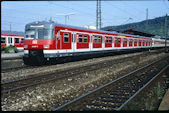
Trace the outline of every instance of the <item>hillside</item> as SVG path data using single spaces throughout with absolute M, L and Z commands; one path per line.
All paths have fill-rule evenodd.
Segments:
M 149 19 L 148 22 L 148 33 L 149 33 L 161 36 L 162 38 L 164 34 L 164 29 L 165 17 L 160 17 L 153 19 Z M 102 30 L 109 29 L 107 28 L 112 28 L 114 30 L 121 30 L 119 31 L 123 30 L 127 30 L 128 28 L 132 28 L 132 29 L 141 31 L 145 32 L 145 26 L 146 22 L 145 20 L 140 22 L 134 23 L 133 23 L 117 26 L 109 26 L 102 28 Z M 169 29 L 169 17 L 166 19 L 168 19 L 167 23 L 168 27 L 168 31 Z

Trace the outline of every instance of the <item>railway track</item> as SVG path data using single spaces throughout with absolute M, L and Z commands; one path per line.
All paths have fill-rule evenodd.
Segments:
M 165 61 L 166 59 L 155 61 L 136 70 L 124 75 L 119 78 L 108 83 L 89 92 L 62 105 L 57 107 L 58 108 L 53 109 L 53 111 L 60 110 L 64 110 L 68 111 L 72 110 L 74 111 L 93 110 L 119 110 L 125 105 L 141 91 L 148 85 L 157 77 L 161 74 L 166 70 L 169 69 L 169 58 L 167 58 L 167 61 Z
M 19 70 L 28 69 L 42 67 L 50 65 L 48 64 L 49 65 L 37 66 L 29 66 L 23 65 L 15 67 L 7 68 L 1 68 L 1 73 L 12 72 Z M 162 53 L 160 52 L 164 50 L 162 49 L 159 51 L 155 51 L 150 54 L 156 54 L 160 53 Z M 151 53 L 147 51 L 146 52 L 145 50 L 144 55 L 149 54 Z M 10 59 L 12 58 L 8 59 L 2 59 L 5 60 L 16 60 L 16 58 Z M 139 55 L 138 54 L 138 56 L 139 56 Z M 18 59 L 19 59 L 19 58 L 18 57 Z
M 29 75 L 28 77 L 14 80 L 10 80 L 5 82 L 1 82 L 1 93 L 5 93 L 17 90 L 31 86 L 54 80 L 72 76 L 82 73 L 96 70 L 107 67 L 109 67 L 113 64 L 116 63 L 116 64 L 125 62 L 126 61 L 130 60 L 133 56 L 129 56 L 131 57 L 124 58 L 122 61 L 121 59 L 115 60 L 109 61 L 111 60 L 106 61 L 102 61 L 98 63 L 94 64 L 90 64 L 85 66 L 76 67 L 63 70 L 56 70 L 52 72 L 48 72 L 44 73 L 36 74 Z M 137 57 L 137 56 L 138 55 L 134 56 Z M 30 68 L 32 67 L 27 67 Z
M 26 69 L 30 69 L 35 68 L 44 67 L 48 65 L 38 66 L 34 66 L 22 65 L 24 66 L 20 66 L 11 68 L 1 69 L 1 73 L 13 72 L 16 71 Z
M 115 60 L 102 61 L 98 63 L 94 64 L 92 64 L 84 66 L 76 67 L 63 70 L 57 70 L 50 72 L 29 75 L 28 77 L 24 78 L 23 78 L 1 82 L 1 94 L 9 92 L 18 90 L 23 88 L 27 88 L 27 87 L 39 84 L 51 81 L 64 78 L 64 77 L 68 77 L 76 75 L 82 73 L 96 70 L 101 69 L 106 67 L 110 67 L 112 64 L 116 64 L 125 62 L 133 58 L 133 56 L 129 56 L 131 57 L 124 58 L 122 61 L 121 59 Z M 31 66 L 26 66 L 22 68 L 16 68 L 13 70 L 28 68 L 32 68 Z M 34 68 L 38 67 L 36 66 L 32 67 Z M 136 57 L 140 55 L 136 55 L 135 58 Z
M 22 66 L 21 66 L 10 68 L 1 69 L 1 73 L 11 72 L 16 71 L 22 69 L 27 69 L 32 67 L 28 66 L 24 66 L 26 65 Z

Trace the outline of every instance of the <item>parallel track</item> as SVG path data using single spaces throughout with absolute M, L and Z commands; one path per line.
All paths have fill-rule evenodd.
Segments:
M 4 93 L 13 91 L 18 90 L 22 88 L 24 88 L 35 85 L 46 82 L 54 80 L 59 79 L 66 77 L 68 77 L 79 74 L 86 72 L 92 71 L 100 69 L 107 67 L 109 67 L 113 64 L 116 63 L 116 64 L 125 62 L 131 59 L 133 56 L 129 56 L 131 57 L 124 58 L 122 61 L 121 59 L 115 60 L 102 61 L 98 63 L 94 64 L 86 65 L 87 66 L 76 67 L 68 69 L 62 70 L 58 70 L 51 72 L 42 73 L 38 74 L 29 75 L 29 77 L 25 78 L 24 78 L 13 80 L 8 81 L 4 82 L 1 83 L 1 93 Z M 137 56 L 137 55 L 135 56 L 136 58 Z
M 40 67 L 48 66 L 50 65 L 36 66 L 30 66 L 22 65 L 24 66 L 20 66 L 11 68 L 7 68 L 3 69 L 2 67 L 1 72 L 2 73 L 11 72 L 19 70 L 26 69 L 36 68 L 37 66 L 37 68 Z M 162 49 L 159 51 L 153 52 L 151 54 L 156 54 L 161 53 L 161 52 L 163 49 Z M 11 59 L 12 58 L 8 59 L 1 59 L 4 60 L 15 60 L 20 58 L 15 58 Z M 144 54 L 148 54 L 146 53 L 150 54 L 150 53 L 147 51 L 145 51 Z
M 23 65 L 25 66 L 21 66 L 10 68 L 1 69 L 1 73 L 11 72 L 23 69 L 33 68 L 31 66 L 27 66 Z
M 55 109 L 53 109 L 53 111 L 60 110 L 71 110 L 75 111 L 90 110 L 119 110 L 125 105 L 142 90 L 148 85 L 150 84 L 152 80 L 153 80 L 157 77 L 164 71 L 169 68 L 169 57 L 167 60 L 167 64 L 162 60 L 155 61 L 134 71 L 131 72 L 121 77 L 106 84 L 87 93 L 73 100 L 68 102 L 61 106 L 60 106 Z

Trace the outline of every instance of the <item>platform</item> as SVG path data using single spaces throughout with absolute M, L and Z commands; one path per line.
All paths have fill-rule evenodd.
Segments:
M 24 52 L 20 52 L 16 53 L 1 53 L 1 60 L 9 59 L 18 58 L 22 58 L 24 54 Z

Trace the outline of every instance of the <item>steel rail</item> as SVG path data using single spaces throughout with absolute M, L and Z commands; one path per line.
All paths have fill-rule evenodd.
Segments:
M 127 100 L 126 99 L 125 103 L 123 103 L 120 107 L 116 109 L 118 111 L 124 107 L 124 105 L 125 105 L 131 100 L 141 91 L 148 85 L 158 76 L 164 71 L 167 70 L 165 69 L 169 67 L 169 65 L 166 66 L 158 73 L 148 82 L 142 87 L 132 96 Z
M 162 59 L 158 59 L 158 60 L 152 62 L 144 66 L 142 66 L 142 67 L 137 69 L 122 76 L 106 84 L 95 89 L 88 92 L 83 95 L 72 100 L 52 110 L 54 111 L 58 110 L 76 101 L 86 96 L 99 90 L 113 83 L 118 81 L 119 80 L 124 78 L 134 73 L 136 73 L 136 72 L 141 70 L 147 67 L 148 67 L 153 64 L 161 60 Z

